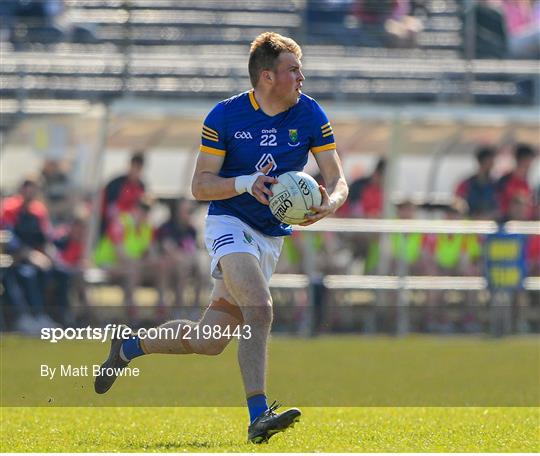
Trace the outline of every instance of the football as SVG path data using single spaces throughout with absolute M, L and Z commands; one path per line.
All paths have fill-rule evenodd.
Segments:
M 319 206 L 322 202 L 322 197 L 317 183 L 314 178 L 304 172 L 292 171 L 283 174 L 277 177 L 279 183 L 273 184 L 271 188 L 273 195 L 269 200 L 269 206 L 272 213 L 277 219 L 284 223 L 291 224 L 299 224 L 305 221 L 306 216 L 311 214 L 310 207 L 315 206 Z

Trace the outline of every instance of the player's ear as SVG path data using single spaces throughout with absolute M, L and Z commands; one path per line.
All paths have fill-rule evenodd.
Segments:
M 262 78 L 266 81 L 271 82 L 272 80 L 272 75 L 270 71 L 266 70 L 265 69 L 262 73 Z

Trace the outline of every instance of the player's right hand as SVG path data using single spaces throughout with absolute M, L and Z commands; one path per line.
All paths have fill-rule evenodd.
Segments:
M 258 171 L 264 173 L 264 176 L 259 176 L 254 183 L 252 187 L 252 193 L 255 198 L 261 203 L 265 205 L 269 205 L 268 197 L 274 196 L 267 184 L 274 184 L 278 182 L 278 181 L 275 177 L 271 177 L 266 175 L 271 170 L 273 165 L 272 163 L 269 163 L 262 168 Z

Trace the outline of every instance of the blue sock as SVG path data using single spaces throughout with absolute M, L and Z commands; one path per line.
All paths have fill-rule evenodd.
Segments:
M 139 337 L 134 336 L 123 341 L 120 353 L 120 357 L 125 361 L 129 361 L 134 358 L 144 355 L 145 353 L 141 347 Z
M 247 401 L 250 417 L 250 423 L 253 423 L 254 420 L 261 415 L 268 409 L 267 400 L 266 396 L 263 394 L 258 394 L 248 398 Z

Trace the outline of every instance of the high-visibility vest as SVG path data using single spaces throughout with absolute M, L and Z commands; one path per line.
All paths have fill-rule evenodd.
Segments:
M 284 256 L 287 260 L 289 264 L 294 265 L 300 265 L 302 259 L 302 255 L 298 248 L 295 244 L 291 236 L 286 236 L 284 240 L 282 251 Z M 324 239 L 323 234 L 319 233 L 309 233 L 308 242 L 309 242 L 309 246 L 313 251 L 318 252 L 323 248 L 324 244 Z
M 152 226 L 147 222 L 142 223 L 138 228 L 133 218 L 129 213 L 121 213 L 119 219 L 123 229 L 123 238 L 122 243 L 127 256 L 133 259 L 141 258 L 148 249 L 152 241 Z M 116 250 L 112 241 L 108 236 L 103 236 L 97 246 L 94 255 L 94 262 L 99 266 L 114 264 L 117 262 Z
M 397 233 L 393 233 L 389 235 L 391 246 L 391 254 L 393 259 L 402 259 L 409 265 L 415 264 L 420 258 L 422 250 L 424 235 L 421 233 L 413 233 L 407 234 Z M 372 273 L 376 271 L 380 258 L 380 253 L 379 240 L 369 243 L 368 251 L 365 263 L 365 269 L 366 273 Z
M 415 264 L 420 259 L 422 248 L 423 238 L 423 234 L 419 233 L 402 234 L 400 233 L 392 233 L 390 235 L 392 258 L 404 260 L 408 265 Z
M 443 234 L 438 234 L 436 238 L 435 251 L 435 258 L 438 265 L 445 268 L 452 268 L 458 265 L 461 257 L 464 253 L 469 260 L 476 260 L 481 254 L 481 246 L 478 237 L 473 234 L 462 234 L 458 233 L 453 235 Z

